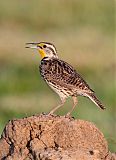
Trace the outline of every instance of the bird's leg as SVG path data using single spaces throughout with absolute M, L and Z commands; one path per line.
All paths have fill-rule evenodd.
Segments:
M 73 102 L 73 106 L 71 110 L 66 114 L 66 116 L 70 116 L 71 113 L 74 109 L 78 102 L 77 97 L 73 96 L 72 95 Z
M 67 99 L 61 99 L 61 103 L 50 111 L 48 115 L 52 114 L 58 109 L 62 106 L 63 106 L 66 100 Z

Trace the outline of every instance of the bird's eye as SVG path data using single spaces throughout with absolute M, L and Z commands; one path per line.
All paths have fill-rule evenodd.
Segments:
M 44 45 L 43 44 L 43 48 L 46 48 L 48 46 Z

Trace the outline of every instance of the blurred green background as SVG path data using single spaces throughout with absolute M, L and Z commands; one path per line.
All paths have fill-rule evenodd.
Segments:
M 115 49 L 114 37 L 115 31 L 115 22 L 114 15 L 115 5 L 113 0 L 64 0 L 60 1 L 54 0 L 35 0 L 31 1 L 25 0 L 12 0 L 10 1 L 0 1 L 0 133 L 2 133 L 5 124 L 11 119 L 24 117 L 43 112 L 48 112 L 56 105 L 59 103 L 59 98 L 45 83 L 41 78 L 38 70 L 38 66 L 40 62 L 40 55 L 35 51 L 24 48 L 26 42 L 33 42 L 46 41 L 54 43 L 57 48 L 59 56 L 62 59 L 73 65 L 75 68 L 90 85 L 107 108 L 105 111 L 102 111 L 95 106 L 91 101 L 80 96 L 78 105 L 71 115 L 78 119 L 82 119 L 94 122 L 99 129 L 103 132 L 109 144 L 109 149 L 112 151 L 116 151 L 116 121 L 115 80 L 115 57 L 114 53 Z M 58 110 L 56 114 L 64 115 L 71 108 L 72 102 L 69 97 L 64 107 Z

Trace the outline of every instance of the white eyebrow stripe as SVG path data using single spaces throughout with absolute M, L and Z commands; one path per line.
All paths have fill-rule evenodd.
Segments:
M 49 49 L 50 49 L 56 54 L 57 53 L 56 48 L 52 45 L 47 44 Z

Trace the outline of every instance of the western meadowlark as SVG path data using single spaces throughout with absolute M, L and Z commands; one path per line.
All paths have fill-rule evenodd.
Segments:
M 102 109 L 106 109 L 105 108 L 100 101 L 96 97 L 94 92 L 89 86 L 83 79 L 76 71 L 73 67 L 66 62 L 58 58 L 57 51 L 55 47 L 52 43 L 45 42 L 42 42 L 38 43 L 26 43 L 27 46 L 25 47 L 28 48 L 37 49 L 39 52 L 42 58 L 40 66 L 39 65 L 40 73 L 41 75 L 48 85 L 60 96 L 61 102 L 61 103 L 48 113 L 51 114 L 52 114 L 65 103 L 67 97 L 71 96 L 73 100 L 73 106 L 71 110 L 66 114 L 69 115 L 71 113 L 77 104 L 77 96 L 83 96 L 87 97 L 95 103 L 96 105 Z

